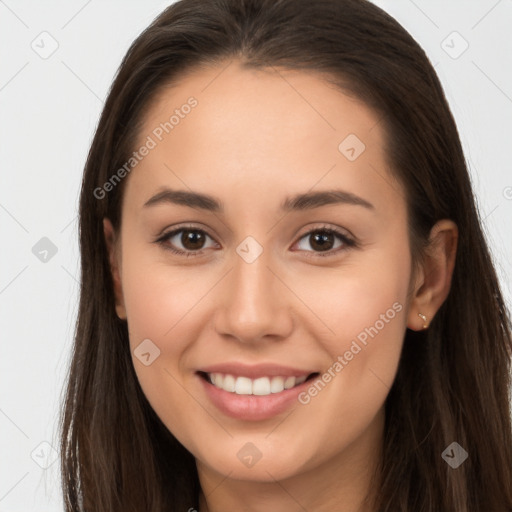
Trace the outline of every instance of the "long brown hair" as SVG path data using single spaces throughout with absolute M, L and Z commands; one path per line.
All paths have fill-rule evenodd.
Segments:
M 81 292 L 73 352 L 61 418 L 61 456 L 64 497 L 67 511 L 128 512 L 198 509 L 199 486 L 194 457 L 176 440 L 153 411 L 138 384 L 129 349 L 127 324 L 116 317 L 112 280 L 101 220 L 107 216 L 119 230 L 123 181 L 101 199 L 94 194 L 130 158 L 147 106 L 160 89 L 196 66 L 223 64 L 237 58 L 248 68 L 272 66 L 323 73 L 344 92 L 358 97 L 377 112 L 386 136 L 386 153 L 389 164 L 406 191 L 411 255 L 416 266 L 423 257 L 431 227 L 442 218 L 452 219 L 459 227 L 459 240 L 451 291 L 426 332 L 407 331 L 397 375 L 386 401 L 386 422 L 376 510 L 380 512 L 503 512 L 512 509 L 512 434 L 510 400 L 512 338 L 510 319 L 482 230 L 457 129 L 439 81 L 423 50 L 397 21 L 367 0 L 181 0 L 167 8 L 133 43 L 122 62 L 106 101 L 85 166 L 80 201 Z M 455 470 L 442 459 L 442 452 L 455 440 L 470 454 L 467 460 Z

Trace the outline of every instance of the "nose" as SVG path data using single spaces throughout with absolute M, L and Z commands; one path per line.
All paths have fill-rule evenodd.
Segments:
M 254 261 L 249 263 L 236 254 L 233 260 L 234 264 L 231 270 L 224 279 L 219 293 L 216 297 L 217 303 L 214 324 L 218 335 L 234 338 L 242 343 L 259 343 L 266 339 L 278 340 L 288 337 L 293 327 L 293 320 L 291 315 L 293 295 L 285 284 L 286 278 L 283 273 L 271 267 L 265 251 Z

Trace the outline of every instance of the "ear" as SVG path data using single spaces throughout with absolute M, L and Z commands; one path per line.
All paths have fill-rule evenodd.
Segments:
M 119 241 L 111 222 L 108 218 L 104 218 L 103 221 L 104 235 L 109 257 L 110 268 L 111 270 L 114 288 L 116 312 L 119 318 L 125 320 L 127 319 L 122 290 L 121 275 L 121 265 Z
M 421 330 L 427 328 L 438 310 L 446 299 L 450 290 L 457 249 L 458 233 L 457 225 L 452 220 L 444 219 L 436 223 L 433 227 L 430 234 L 430 242 L 424 262 L 412 290 L 412 297 L 408 315 L 407 327 L 413 330 Z

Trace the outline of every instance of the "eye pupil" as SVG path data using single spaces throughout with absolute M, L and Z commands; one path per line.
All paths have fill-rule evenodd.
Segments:
M 195 250 L 200 249 L 204 241 L 204 234 L 197 231 L 191 230 L 183 230 L 181 241 L 184 247 L 191 250 Z M 186 245 L 192 242 L 192 247 Z
M 332 240 L 333 236 L 331 233 L 323 232 L 312 235 L 314 242 L 315 243 L 311 244 L 314 249 L 316 244 L 319 250 L 325 251 L 331 249 L 333 244 Z M 328 247 L 325 246 L 328 245 Z

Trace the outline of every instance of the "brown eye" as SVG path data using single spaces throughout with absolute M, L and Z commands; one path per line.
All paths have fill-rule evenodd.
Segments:
M 182 230 L 181 233 L 180 241 L 185 248 L 189 250 L 197 250 L 201 249 L 205 241 L 205 233 L 195 230 Z
M 200 229 L 194 228 L 179 228 L 162 236 L 162 237 L 156 241 L 160 243 L 166 248 L 177 254 L 181 254 L 187 256 L 194 255 L 206 248 L 205 244 L 208 238 L 212 239 L 207 233 Z
M 335 241 L 335 237 L 332 233 L 321 232 L 317 232 L 309 235 L 310 239 L 311 248 L 321 251 L 326 251 L 333 248 Z
M 355 241 L 338 231 L 331 228 L 321 228 L 310 231 L 301 237 L 298 245 L 300 250 L 303 250 L 309 253 L 308 256 L 329 256 L 334 255 L 341 251 L 345 250 L 356 245 Z M 308 250 L 304 245 L 308 246 L 308 243 L 312 250 Z M 306 240 L 306 244 L 303 243 L 302 240 Z

